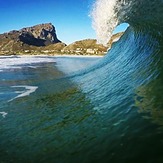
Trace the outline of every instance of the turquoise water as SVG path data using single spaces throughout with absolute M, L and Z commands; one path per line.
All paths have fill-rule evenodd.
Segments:
M 1 162 L 20 162 L 24 161 L 31 162 L 52 162 L 61 160 L 61 161 L 66 161 L 67 157 L 72 161 L 71 154 L 78 152 L 73 148 L 69 151 L 69 145 L 77 145 L 76 142 L 83 138 L 82 133 L 88 129 L 87 128 L 82 131 L 82 126 L 77 127 L 80 123 L 86 126 L 88 122 L 95 118 L 94 116 L 95 112 L 91 108 L 93 107 L 90 101 L 79 88 L 78 84 L 69 79 L 66 75 L 74 74 L 74 72 L 79 71 L 99 61 L 102 58 L 56 58 L 50 57 L 48 61 L 46 57 L 42 57 L 39 63 L 34 63 L 37 58 L 37 62 L 41 57 L 38 57 L 31 59 L 33 57 L 10 57 L 4 58 L 0 58 L 3 63 L 0 74 L 0 81 L 1 85 L 0 90 L 0 124 L 1 122 L 0 131 L 0 157 Z M 58 68 L 62 69 L 66 66 L 69 66 L 69 70 L 65 69 L 66 74 L 58 70 Z M 13 65 L 8 63 L 10 59 L 16 63 Z M 25 64 L 27 60 L 28 64 Z M 30 59 L 31 65 L 29 62 Z M 65 158 L 63 159 L 64 154 Z
M 56 58 L 50 57 L 22 57 L 16 56 L 4 57 L 0 57 L 0 163 L 20 163 L 24 162 L 31 163 L 74 163 L 78 162 L 83 163 L 163 163 L 163 64 L 163 25 L 162 21 L 163 5 L 162 0 L 150 1 L 152 0 L 128 0 L 122 1 L 108 0 L 99 0 L 96 4 L 94 12 L 94 25 L 100 40 L 105 43 L 115 26 L 122 23 L 129 23 L 130 26 L 120 40 L 114 44 L 105 57 L 101 58 L 76 58 L 60 57 Z
M 1 67 L 0 78 L 0 113 L 0 158 L 1 162 L 52 162 L 63 163 L 82 162 L 86 163 L 93 162 L 122 162 L 126 163 L 131 162 L 142 162 L 161 163 L 163 159 L 162 156 L 163 147 L 162 112 L 161 113 L 162 99 L 161 93 L 162 85 L 162 79 L 160 65 L 161 58 L 158 57 L 160 53 L 157 53 L 157 58 L 155 58 L 154 46 L 159 45 L 154 41 L 151 47 L 142 55 L 135 54 L 135 59 L 129 55 L 119 55 L 117 47 L 122 47 L 121 42 L 126 37 L 130 37 L 131 32 L 129 29 L 127 33 L 116 45 L 110 52 L 111 54 L 103 58 L 78 58 L 60 57 L 56 58 L 50 57 L 38 57 L 31 59 L 24 57 L 17 57 L 1 58 L 3 61 L 3 67 Z M 10 59 L 18 64 L 9 63 Z M 148 45 L 144 42 L 144 46 Z M 124 48 L 129 53 L 128 49 Z M 4 111 L 6 115 L 2 114 Z M 35 63 L 37 59 L 38 63 Z
M 25 57 L 13 56 L 0 58 L 0 158 L 0 162 L 12 162 L 16 163 L 23 162 L 74 163 L 78 162 L 85 163 L 139 163 L 163 163 L 163 68 L 162 64 L 163 58 L 163 45 L 162 22 L 154 18 L 160 17 L 159 11 L 162 11 L 161 1 L 155 5 L 155 1 L 148 6 L 145 6 L 148 1 L 132 1 L 130 13 L 126 19 L 130 24 L 130 26 L 118 42 L 114 44 L 105 57 L 96 58 L 40 57 Z M 156 14 L 151 14 L 151 7 L 158 8 Z M 140 20 L 139 14 L 134 14 L 140 9 L 142 15 Z M 149 17 L 145 17 L 145 11 L 149 11 Z M 123 11 L 124 4 L 119 8 Z M 145 9 L 144 8 L 140 5 L 144 5 Z

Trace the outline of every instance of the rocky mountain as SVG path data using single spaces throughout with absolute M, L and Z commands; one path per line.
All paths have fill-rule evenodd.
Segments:
M 31 27 L 24 28 L 19 30 L 14 30 L 7 33 L 1 34 L 0 35 L 0 53 L 10 53 L 19 51 L 23 50 L 27 50 L 31 49 L 32 46 L 38 47 L 45 46 L 52 44 L 58 43 L 62 42 L 57 38 L 55 27 L 50 23 L 45 23 L 47 24 L 41 24 Z
M 21 41 L 27 44 L 37 46 L 42 46 L 49 45 L 49 44 L 61 42 L 61 41 L 57 39 L 56 31 L 54 26 L 50 23 L 46 23 L 48 24 L 42 24 L 31 27 L 21 29 L 19 32 L 20 32 L 19 37 L 20 41 Z
M 56 33 L 55 27 L 50 23 L 45 23 L 47 24 L 42 24 L 36 25 L 32 27 L 29 27 L 18 30 L 14 30 L 7 33 L 1 34 L 0 35 L 0 55 L 23 54 L 53 54 L 51 55 L 60 54 L 77 54 L 83 55 L 87 54 L 92 55 L 96 54 L 97 55 L 103 55 L 111 48 L 112 44 L 118 40 L 123 34 L 124 33 L 120 33 L 113 35 L 108 43 L 107 47 L 97 43 L 97 40 L 93 39 L 88 39 L 77 41 L 69 45 L 68 46 L 59 40 L 58 39 Z

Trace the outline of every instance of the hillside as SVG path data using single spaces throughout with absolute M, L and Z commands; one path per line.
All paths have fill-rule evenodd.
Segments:
M 86 40 L 77 41 L 63 48 L 62 51 L 63 53 L 72 54 L 78 54 L 82 55 L 87 54 L 102 54 L 107 51 L 107 47 L 106 47 L 101 44 L 97 44 L 97 40 L 93 39 L 84 39 Z
M 115 34 L 111 37 L 111 38 L 107 45 L 108 46 L 101 45 L 103 44 L 98 44 L 96 39 L 87 39 L 79 41 L 77 41 L 69 45 L 64 47 L 61 52 L 63 53 L 70 54 L 78 54 L 83 55 L 87 54 L 92 55 L 96 54 L 97 55 L 104 55 L 111 47 L 114 42 L 118 41 L 123 34 L 123 32 Z
M 53 55 L 58 54 L 63 54 L 90 55 L 104 55 L 111 47 L 113 42 L 115 42 L 121 37 L 123 33 L 118 33 L 112 36 L 109 42 L 108 43 L 107 47 L 97 43 L 97 40 L 93 39 L 88 39 L 77 41 L 67 46 L 66 44 L 60 41 L 57 37 L 55 28 L 51 23 L 47 23 L 45 24 L 41 24 L 30 27 L 28 27 L 18 30 L 14 30 L 7 33 L 1 34 L 0 35 L 0 55 L 8 55 L 15 54 L 19 55 L 26 54 L 36 55 L 41 54 L 49 54 Z
M 47 46 L 52 44 L 61 43 L 60 39 L 59 41 L 56 34 L 55 28 L 51 23 L 47 23 L 45 24 L 41 24 L 31 27 L 24 28 L 19 30 L 14 30 L 7 33 L 1 34 L 0 35 L 0 54 L 1 54 L 20 53 L 24 51 L 32 50 L 36 50 L 40 48 L 37 47 L 40 47 Z

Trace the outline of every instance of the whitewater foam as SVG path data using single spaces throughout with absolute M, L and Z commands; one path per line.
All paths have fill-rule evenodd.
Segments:
M 9 102 L 14 100 L 15 99 L 22 97 L 28 96 L 32 93 L 35 92 L 38 87 L 36 86 L 30 86 L 23 85 L 19 86 L 12 86 L 12 88 L 25 88 L 25 90 L 23 91 L 15 91 L 15 93 L 19 94 L 19 95 L 15 97 L 8 101 Z
M 0 112 L 0 114 L 1 114 L 4 119 L 8 113 L 4 112 Z
M 26 65 L 28 67 L 35 68 L 38 66 L 36 65 L 34 66 L 30 64 L 43 63 L 53 63 L 55 62 L 54 57 L 38 56 L 19 56 L 21 57 L 15 56 L 7 56 L 9 57 L 0 56 L 0 72 L 3 72 L 3 70 L 8 69 L 21 69 L 22 67 L 22 65 Z

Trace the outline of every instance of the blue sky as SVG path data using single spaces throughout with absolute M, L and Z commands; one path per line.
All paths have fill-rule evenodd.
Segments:
M 0 33 L 8 32 L 14 29 L 18 30 L 24 27 L 32 26 L 38 24 L 51 22 L 56 28 L 57 35 L 59 39 L 67 44 L 71 43 L 75 41 L 90 38 L 96 38 L 96 34 L 92 27 L 91 20 L 89 16 L 92 5 L 94 0 L 0 0 Z M 123 30 L 125 26 L 121 26 L 119 30 Z

